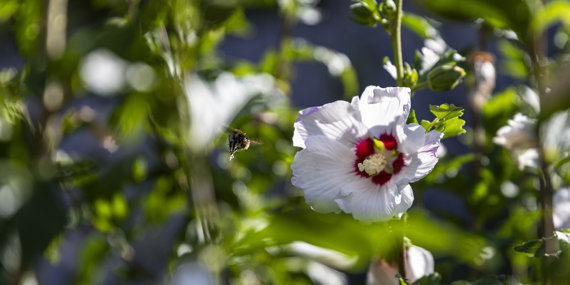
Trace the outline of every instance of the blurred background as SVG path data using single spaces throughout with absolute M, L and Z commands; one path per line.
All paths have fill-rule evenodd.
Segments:
M 303 0 L 172 0 L 164 1 L 142 0 L 0 0 L 0 284 L 365 284 L 367 268 L 387 239 L 385 224 L 363 225 L 345 214 L 317 214 L 305 203 L 302 191 L 291 186 L 291 163 L 298 149 L 292 146 L 293 123 L 300 109 L 358 96 L 369 84 L 384 87 L 397 85 L 385 68 L 385 57 L 392 58 L 391 37 L 380 27 L 365 27 L 353 22 L 349 1 Z M 468 72 L 463 84 L 446 93 L 424 89 L 416 92 L 411 103 L 418 120 L 433 120 L 429 105 L 448 103 L 465 108 L 466 134 L 443 140 L 439 153 L 440 163 L 428 177 L 412 185 L 416 198 L 409 212 L 409 237 L 412 243 L 431 251 L 443 284 L 490 275 L 508 275 L 515 284 L 537 282 L 541 274 L 535 269 L 540 260 L 512 251 L 513 246 L 536 238 L 538 230 L 537 177 L 518 169 L 508 150 L 491 143 L 496 131 L 518 112 L 537 115 L 538 98 L 526 85 L 533 84 L 528 52 L 518 36 L 528 23 L 532 9 L 523 1 L 484 1 L 479 10 L 466 11 L 455 1 L 404 1 L 405 20 L 402 36 L 404 62 L 413 62 L 430 51 L 438 58 L 453 48 L 464 58 L 458 64 Z M 492 99 L 479 107 L 468 100 L 476 81 L 472 58 L 473 51 L 484 52 L 496 69 Z M 562 57 L 568 44 L 568 26 L 557 24 L 546 31 L 546 54 L 552 58 Z M 236 153 L 230 162 L 225 127 L 237 128 L 264 144 Z M 569 178 L 563 169 L 554 182 L 555 187 L 567 186 Z M 558 270 L 561 279 L 570 273 L 566 262 Z

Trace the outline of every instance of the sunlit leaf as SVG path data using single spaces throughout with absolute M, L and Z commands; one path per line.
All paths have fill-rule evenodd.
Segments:
M 441 276 L 436 272 L 429 275 L 423 277 L 413 283 L 412 285 L 439 285 L 441 280 Z
M 443 104 L 439 106 L 430 105 L 430 111 L 437 117 L 431 122 L 423 120 L 421 124 L 428 133 L 433 127 L 436 130 L 444 133 L 444 138 L 456 136 L 466 132 L 463 128 L 465 121 L 458 118 L 463 115 L 463 108 L 454 106 L 453 104 Z
M 530 256 L 538 258 L 546 256 L 560 256 L 561 252 L 567 250 L 570 246 L 570 234 L 563 232 L 556 232 L 554 236 L 552 237 L 529 241 L 522 244 L 514 247 L 514 251 L 525 253 Z M 556 243 L 558 248 L 558 252 L 552 252 L 548 253 L 545 248 L 546 240 L 551 240 L 551 242 Z

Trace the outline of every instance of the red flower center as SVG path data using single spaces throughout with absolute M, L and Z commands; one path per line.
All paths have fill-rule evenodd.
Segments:
M 359 142 L 355 147 L 356 159 L 354 165 L 356 174 L 362 177 L 371 178 L 374 183 L 378 185 L 384 185 L 391 179 L 393 175 L 397 174 L 402 170 L 405 165 L 404 154 L 397 151 L 397 142 L 393 135 L 387 133 L 380 135 L 379 141 L 383 144 L 385 150 L 381 151 L 375 147 L 374 141 L 372 138 L 368 138 Z M 364 171 L 362 166 L 364 162 L 375 154 L 382 152 L 386 154 L 387 151 L 392 151 L 388 158 L 391 171 L 383 170 L 374 175 L 371 175 Z

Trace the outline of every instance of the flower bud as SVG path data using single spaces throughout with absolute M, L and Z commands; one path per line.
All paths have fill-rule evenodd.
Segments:
M 458 66 L 451 65 L 443 65 L 436 68 L 428 73 L 428 83 L 430 88 L 435 91 L 447 91 L 453 89 L 456 85 L 460 83 L 461 79 L 466 75 L 464 69 Z
M 375 26 L 377 22 L 377 17 L 368 5 L 364 2 L 357 2 L 359 3 L 355 3 L 350 6 L 353 16 L 353 20 L 357 23 L 362 25 L 371 26 Z
M 394 1 L 392 0 L 388 0 L 384 2 L 382 6 L 382 11 L 386 16 L 390 16 L 394 14 L 396 11 L 396 5 Z

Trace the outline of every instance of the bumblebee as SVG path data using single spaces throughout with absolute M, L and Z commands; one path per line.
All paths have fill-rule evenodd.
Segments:
M 247 150 L 251 144 L 255 144 L 259 145 L 262 143 L 249 139 L 246 135 L 246 134 L 238 129 L 233 129 L 227 128 L 225 129 L 229 132 L 228 141 L 229 148 L 230 154 L 230 159 L 231 161 L 234 157 L 234 153 L 239 150 Z

